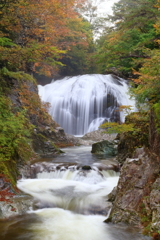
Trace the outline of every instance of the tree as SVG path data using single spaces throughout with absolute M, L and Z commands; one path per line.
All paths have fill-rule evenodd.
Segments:
M 85 1 L 79 11 L 80 11 L 80 13 L 90 24 L 92 31 L 93 31 L 94 39 L 96 39 L 100 36 L 104 29 L 106 25 L 107 15 L 104 14 L 102 15 L 99 10 L 99 5 L 105 0 L 85 0 Z
M 78 35 L 81 40 L 80 44 L 84 44 L 85 39 L 85 34 L 79 31 L 70 29 L 70 22 L 74 21 L 81 25 L 82 20 L 76 10 L 76 9 L 81 1 L 71 0 L 67 1 L 51 0 L 52 1 L 42 0 L 37 1 L 33 0 L 20 0 L 11 2 L 9 5 L 5 5 L 2 10 L 3 12 L 0 30 L 0 35 L 1 39 L 8 38 L 15 44 L 11 46 L 5 45 L 1 45 L 0 50 L 1 56 L 0 60 L 2 65 L 12 70 L 23 70 L 28 72 L 35 71 L 48 75 L 52 74 L 52 72 L 57 70 L 57 66 L 61 65 L 61 58 L 71 46 L 75 44 L 74 41 L 70 41 L 69 35 L 73 39 L 72 37 Z
M 138 102 L 139 103 L 146 104 L 151 107 L 149 108 L 151 109 L 153 108 L 156 115 L 157 120 L 157 126 L 160 130 L 160 123 L 159 125 L 160 115 L 160 54 L 159 47 L 155 48 L 157 49 L 146 49 L 146 54 L 150 57 L 148 58 L 143 60 L 143 64 L 139 71 L 133 71 L 136 76 L 134 80 L 136 86 L 133 90 L 134 93 Z M 160 19 L 158 19 L 154 26 L 157 35 L 160 34 Z M 160 45 L 160 40 L 156 39 L 155 41 L 158 46 Z M 160 9 L 160 2 L 159 0 L 156 7 Z
M 82 32 L 84 34 L 85 38 L 81 39 L 80 36 L 73 36 L 72 40 L 75 44 L 71 46 L 69 51 L 67 53 L 62 59 L 62 63 L 65 65 L 61 68 L 60 74 L 67 76 L 72 75 L 84 74 L 88 73 L 92 73 L 93 69 L 95 70 L 95 66 L 91 59 L 91 57 L 95 49 L 94 48 L 93 36 L 92 27 L 90 23 L 86 20 L 84 18 L 82 23 L 77 26 L 76 22 L 72 22 L 72 26 L 69 27 L 74 31 L 78 28 L 78 31 Z
M 114 25 L 109 29 L 107 33 L 103 38 L 104 39 L 103 43 L 98 45 L 98 52 L 97 56 L 100 67 L 101 72 L 112 72 L 116 70 L 121 76 L 132 76 L 132 68 L 138 70 L 142 65 L 143 59 L 148 58 L 145 48 L 153 49 L 158 47 L 157 43 L 154 40 L 158 37 L 154 27 L 154 25 L 160 15 L 160 14 L 156 6 L 156 0 L 147 0 L 147 4 L 145 0 L 130 1 L 132 0 L 123 1 L 125 0 L 121 0 L 114 5 L 113 12 L 113 16 L 109 16 L 108 20 L 110 20 Z M 102 69 L 101 64 L 105 62 L 105 64 Z M 138 58 L 142 61 L 137 61 Z

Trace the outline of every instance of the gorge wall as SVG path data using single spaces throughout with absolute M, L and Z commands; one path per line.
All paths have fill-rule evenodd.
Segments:
M 160 239 L 160 232 L 159 234 L 160 226 L 160 151 L 160 136 L 157 129 L 155 125 L 156 119 L 153 111 L 151 111 L 149 129 L 150 129 L 149 138 L 149 147 L 136 149 L 132 157 L 126 159 L 121 169 L 120 179 L 117 188 L 117 192 L 116 196 L 110 216 L 109 220 L 115 223 L 122 222 L 127 223 L 138 226 L 143 228 L 143 233 L 155 236 L 155 239 Z
M 10 196 L 9 192 L 13 193 L 14 191 L 11 187 L 16 185 L 16 181 L 20 176 L 19 170 L 26 164 L 40 157 L 45 156 L 50 157 L 60 153 L 62 151 L 58 148 L 60 145 L 67 146 L 69 143 L 64 131 L 50 116 L 47 111 L 47 104 L 42 104 L 38 94 L 37 84 L 32 77 L 22 72 L 18 73 L 15 73 L 14 76 L 6 76 L 1 78 L 0 86 L 2 91 L 1 97 L 1 116 L 0 120 L 2 135 L 0 139 L 1 140 L 0 157 L 0 180 L 1 184 L 0 187 L 1 193 L 0 200 L 5 200 L 5 197 Z

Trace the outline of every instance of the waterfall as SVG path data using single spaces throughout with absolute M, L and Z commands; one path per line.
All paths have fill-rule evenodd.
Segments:
M 53 118 L 60 126 L 64 128 L 65 132 L 74 135 L 83 135 L 88 132 L 93 131 L 98 129 L 99 125 L 106 121 L 124 121 L 124 114 L 115 110 L 121 105 L 134 105 L 134 101 L 129 99 L 128 90 L 128 86 L 125 80 L 108 75 L 95 74 L 93 75 L 86 75 L 70 77 L 65 77 L 64 79 L 55 81 L 53 83 L 43 86 L 39 86 L 39 94 L 43 102 L 49 102 L 51 105 L 49 112 Z

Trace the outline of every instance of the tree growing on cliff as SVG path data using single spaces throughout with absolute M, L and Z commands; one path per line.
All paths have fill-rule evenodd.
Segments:
M 51 119 L 47 113 L 45 107 L 41 105 L 40 99 L 36 93 L 30 90 L 30 86 L 35 87 L 33 83 L 34 79 L 27 73 L 37 71 L 46 75 L 50 75 L 54 72 L 62 65 L 61 60 L 62 56 L 75 44 L 86 45 L 86 33 L 77 29 L 84 24 L 82 19 L 76 10 L 81 0 L 70 0 L 66 1 L 60 0 L 17 0 L 7 1 L 1 1 L 0 10 L 0 16 L 1 20 L 0 27 L 0 89 L 0 129 L 1 133 L 0 138 L 0 175 L 6 176 L 15 183 L 17 175 L 16 169 L 17 165 L 17 159 L 25 160 L 29 160 L 32 154 L 32 150 L 30 144 L 30 137 L 33 132 L 33 124 L 35 128 L 50 123 Z M 15 105 L 11 102 L 9 98 L 12 93 L 14 90 L 15 103 Z M 77 27 L 73 30 L 71 26 L 73 21 Z M 35 116 L 34 123 L 31 123 L 31 117 L 33 122 L 33 116 Z M 52 126 L 55 124 L 52 120 Z M 18 107 L 16 104 L 18 102 Z
M 150 58 L 144 59 L 143 64 L 139 71 L 136 71 L 133 73 L 137 75 L 135 76 L 139 76 L 134 80 L 136 86 L 133 90 L 134 93 L 138 102 L 144 104 L 148 104 L 149 108 L 154 110 L 156 117 L 155 121 L 158 129 L 160 133 L 160 81 L 160 52 L 158 46 L 157 49 L 146 49 L 147 54 Z M 160 20 L 158 20 L 155 24 L 154 26 L 158 36 L 159 33 L 160 35 Z M 156 42 L 159 47 L 160 44 L 160 40 L 156 38 L 155 42 Z M 157 5 L 158 8 L 160 8 L 160 5 Z

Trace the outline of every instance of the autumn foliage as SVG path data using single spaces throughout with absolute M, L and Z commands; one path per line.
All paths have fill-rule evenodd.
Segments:
M 76 40 L 76 45 L 79 38 L 79 44 L 84 45 L 86 44 L 86 37 L 84 32 L 78 30 L 78 26 L 83 25 L 82 19 L 77 12 L 76 9 L 83 0 L 49 0 L 37 0 L 39 1 L 31 0 L 21 0 L 17 1 L 10 1 L 1 9 L 0 42 L 0 53 L 1 55 L 0 60 L 2 65 L 12 70 L 24 70 L 28 72 L 37 71 L 46 75 L 50 75 L 57 70 L 59 65 L 62 65 L 61 58 L 71 46 L 75 45 L 75 38 Z M 77 24 L 77 28 L 73 30 L 70 26 L 73 21 Z

